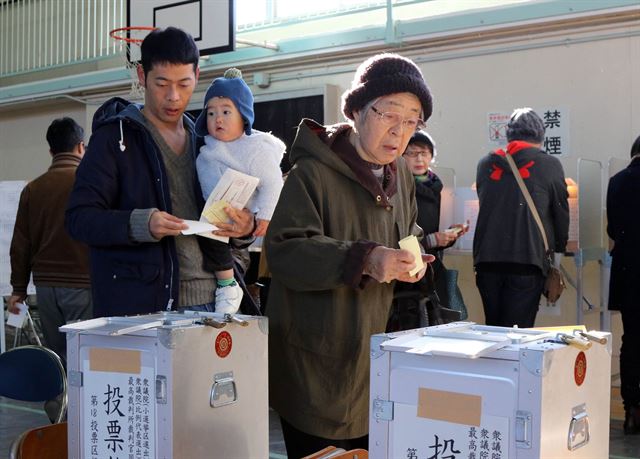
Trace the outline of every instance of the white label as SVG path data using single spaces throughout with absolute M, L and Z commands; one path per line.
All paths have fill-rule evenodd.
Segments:
M 113 372 L 90 371 L 89 360 L 85 359 L 83 363 L 83 383 L 82 408 L 85 414 L 81 417 L 83 421 L 83 457 L 95 459 L 147 459 L 155 458 L 155 376 L 153 367 L 142 365 L 139 374 L 132 374 Z
M 480 426 L 474 426 L 452 423 L 417 417 L 416 406 L 396 403 L 394 407 L 394 421 L 390 423 L 390 457 L 402 459 L 507 459 L 509 455 L 509 418 L 486 415 L 482 415 Z

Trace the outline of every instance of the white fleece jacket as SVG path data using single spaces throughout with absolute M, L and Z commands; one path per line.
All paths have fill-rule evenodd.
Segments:
M 262 132 L 254 129 L 250 135 L 243 134 L 240 138 L 230 142 L 220 141 L 209 135 L 205 136 L 205 144 L 200 149 L 200 153 L 196 160 L 196 167 L 204 199 L 206 200 L 217 183 L 228 168 L 259 178 L 257 189 L 248 204 L 248 208 L 261 219 L 270 220 L 279 197 L 283 184 L 282 174 L 280 164 L 286 147 L 281 140 L 269 133 Z

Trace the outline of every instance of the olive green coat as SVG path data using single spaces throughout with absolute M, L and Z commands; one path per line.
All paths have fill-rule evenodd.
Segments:
M 414 194 L 414 180 L 403 160 L 398 160 L 397 175 L 398 191 L 390 200 L 391 206 L 377 205 L 376 197 L 363 188 L 353 172 L 318 136 L 310 127 L 321 128 L 310 120 L 302 120 L 290 154 L 291 163 L 295 165 L 286 181 L 265 239 L 265 247 L 272 278 L 267 308 L 270 324 L 269 353 L 270 404 L 285 419 L 297 429 L 316 436 L 333 439 L 357 438 L 368 433 L 369 375 L 369 348 L 370 336 L 384 331 L 392 302 L 394 283 L 381 284 L 371 278 L 363 289 L 345 284 L 343 274 L 349 251 L 355 241 L 362 240 L 372 241 L 391 248 L 398 248 L 398 241 L 410 234 L 421 235 L 421 230 L 415 224 L 417 212 Z M 329 137 L 350 128 L 347 124 L 326 127 Z

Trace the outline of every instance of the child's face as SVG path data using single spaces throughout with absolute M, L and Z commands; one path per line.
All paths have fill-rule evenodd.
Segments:
M 214 97 L 207 103 L 207 128 L 209 135 L 221 141 L 228 142 L 238 139 L 244 133 L 244 123 L 240 113 L 231 99 L 219 97 Z

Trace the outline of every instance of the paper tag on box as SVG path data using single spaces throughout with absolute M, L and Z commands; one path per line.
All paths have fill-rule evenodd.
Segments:
M 416 267 L 408 273 L 412 276 L 414 276 L 423 269 L 424 265 L 422 258 L 422 254 L 420 249 L 420 245 L 415 235 L 411 235 L 406 237 L 399 241 L 399 245 L 401 249 L 406 250 L 410 252 L 414 255 Z

